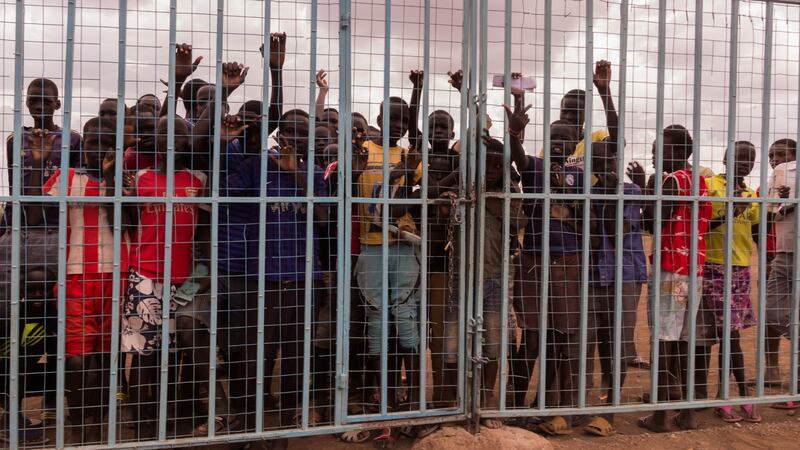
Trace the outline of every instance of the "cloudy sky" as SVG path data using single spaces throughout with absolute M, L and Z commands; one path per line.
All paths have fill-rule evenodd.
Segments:
M 732 24 L 730 0 L 705 1 L 703 43 L 694 42 L 694 1 L 667 1 L 664 124 L 679 123 L 691 128 L 695 49 L 702 45 L 702 129 L 700 134 L 703 164 L 720 171 L 727 134 L 729 72 L 731 68 L 729 39 Z M 102 98 L 116 97 L 119 11 L 115 1 L 84 0 L 78 4 L 76 33 L 72 127 L 76 129 L 96 112 Z M 626 158 L 649 164 L 649 147 L 655 137 L 658 40 L 658 0 L 630 0 L 626 92 Z M 167 78 L 169 15 L 169 0 L 129 0 L 127 15 L 126 96 L 131 102 L 142 93 L 161 93 L 159 78 Z M 775 5 L 769 141 L 798 135 L 798 89 L 800 85 L 800 5 Z M 736 103 L 736 138 L 761 143 L 763 50 L 766 8 L 760 0 L 740 3 Z M 353 108 L 374 120 L 384 92 L 385 5 L 379 0 L 353 0 Z M 459 120 L 460 97 L 447 83 L 446 71 L 462 68 L 462 0 L 430 0 L 430 109 L 446 109 Z M 511 69 L 535 77 L 540 88 L 526 100 L 534 105 L 526 144 L 531 153 L 540 146 L 543 126 L 544 1 L 512 0 Z M 25 81 L 42 75 L 54 79 L 63 90 L 67 1 L 33 0 L 25 2 Z M 553 0 L 551 117 L 555 117 L 560 96 L 569 89 L 585 87 L 586 3 L 573 0 Z M 285 31 L 289 36 L 288 55 L 285 67 L 286 107 L 309 108 L 312 25 L 310 1 L 272 1 L 270 31 Z M 247 99 L 260 98 L 262 81 L 259 47 L 263 33 L 264 3 L 256 0 L 225 1 L 223 60 L 241 62 L 251 67 L 247 83 L 231 97 L 232 108 Z M 407 71 L 423 67 L 424 0 L 397 0 L 392 2 L 389 69 L 391 95 L 411 96 Z M 215 54 L 216 1 L 210 0 L 179 0 L 177 6 L 177 40 L 193 44 L 196 54 L 206 57 L 194 76 L 213 81 Z M 594 0 L 594 60 L 607 59 L 613 63 L 614 95 L 619 93 L 620 61 L 620 1 Z M 318 0 L 316 67 L 328 69 L 332 88 L 329 100 L 335 107 L 339 102 L 338 2 Z M 2 24 L 2 134 L 9 134 L 13 124 L 14 47 L 16 18 L 14 2 L 5 0 L 0 17 Z M 488 27 L 488 76 L 503 72 L 505 0 L 489 0 Z M 503 89 L 490 89 L 488 95 L 489 112 L 498 134 L 502 128 Z M 605 122 L 599 98 L 595 97 L 593 122 L 598 128 Z M 7 186 L 4 169 L 0 174 L 0 192 Z

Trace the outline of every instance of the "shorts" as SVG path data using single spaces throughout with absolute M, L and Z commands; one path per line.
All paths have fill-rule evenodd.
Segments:
M 121 352 L 136 352 L 143 356 L 148 356 L 160 350 L 162 343 L 162 310 L 163 284 L 141 275 L 131 269 L 129 275 L 127 294 L 122 306 Z M 174 300 L 176 285 L 172 284 L 170 295 L 170 310 L 175 311 L 178 306 Z M 169 330 L 174 332 L 174 319 L 170 318 Z
M 66 299 L 65 345 L 65 351 L 68 356 L 81 356 L 97 352 L 111 352 L 111 337 L 113 282 L 113 274 L 104 274 L 73 274 L 67 275 L 65 295 Z
M 788 335 L 792 309 L 797 307 L 797 303 L 793 297 L 794 257 L 794 253 L 778 252 L 772 262 L 766 286 L 766 319 L 765 324 L 780 335 Z
M 484 331 L 482 335 L 483 339 L 483 356 L 491 360 L 496 360 L 500 355 L 500 350 L 502 331 L 501 315 L 502 303 L 502 281 L 497 279 L 483 279 L 483 327 Z
M 410 244 L 394 243 L 388 246 L 388 307 L 391 316 L 389 322 L 393 324 L 401 347 L 407 349 L 417 349 L 420 342 L 420 335 L 418 313 L 420 298 L 419 286 L 420 274 L 420 263 L 416 251 Z M 355 268 L 358 285 L 366 308 L 368 346 L 370 355 L 380 354 L 382 339 L 383 282 L 382 263 L 382 246 L 374 245 L 364 245 Z
M 742 330 L 751 327 L 756 324 L 755 316 L 750 297 L 751 283 L 751 275 L 749 266 L 732 266 L 731 277 L 730 306 L 730 317 L 729 326 L 732 331 Z M 702 308 L 709 310 L 713 315 L 716 330 L 717 338 L 721 338 L 724 324 L 725 299 L 726 295 L 724 283 L 725 274 L 723 265 L 707 263 L 704 265 L 703 282 L 703 303 Z
M 653 333 L 658 320 L 658 339 L 664 341 L 688 341 L 690 315 L 696 315 L 699 309 L 700 299 L 702 292 L 702 277 L 698 277 L 696 289 L 697 300 L 694 305 L 694 310 L 690 311 L 689 306 L 690 295 L 689 288 L 689 277 L 661 270 L 659 300 L 659 310 L 654 312 L 655 302 L 654 276 L 652 274 L 648 284 L 648 322 Z M 698 340 L 702 339 L 703 333 L 698 333 Z

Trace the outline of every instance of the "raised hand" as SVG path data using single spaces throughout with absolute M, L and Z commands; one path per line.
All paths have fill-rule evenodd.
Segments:
M 269 64 L 271 69 L 282 69 L 286 58 L 286 43 L 287 35 L 283 32 L 275 32 L 270 34 L 270 59 Z M 262 44 L 259 49 L 263 58 L 264 54 L 264 45 Z
M 463 80 L 463 70 L 459 70 L 455 72 L 448 71 L 447 74 L 449 78 L 448 83 L 454 88 L 459 91 L 461 91 Z
M 612 74 L 611 69 L 611 63 L 605 60 L 601 60 L 596 62 L 595 70 L 593 76 L 593 82 L 599 91 L 605 91 L 609 89 Z
M 184 82 L 191 74 L 195 72 L 202 60 L 204 56 L 199 56 L 193 60 L 192 45 L 184 43 L 176 45 L 175 66 L 175 77 L 178 82 Z
M 133 196 L 136 191 L 136 174 L 131 171 L 123 173 L 123 194 L 127 196 Z
M 239 116 L 235 115 L 227 115 L 222 118 L 219 136 L 220 134 L 220 139 L 223 143 L 227 143 L 239 137 L 249 126 L 243 122 Z
M 791 187 L 782 185 L 783 186 L 779 186 L 776 188 L 779 198 L 789 198 L 790 192 L 790 188 Z
M 237 62 L 229 62 L 227 63 L 223 63 L 222 68 L 222 75 L 221 84 L 223 89 L 229 94 L 238 87 L 245 81 L 249 68 Z
M 55 140 L 58 137 L 59 133 L 51 133 L 45 129 L 33 129 L 28 136 L 28 148 L 31 152 L 32 165 L 37 168 L 41 167 L 44 163 L 48 161 L 52 152 Z
M 405 168 L 408 170 L 413 170 L 417 168 L 422 161 L 422 155 L 418 149 L 412 147 L 404 156 L 403 158 L 405 162 Z
M 520 133 L 524 131 L 530 120 L 529 115 L 528 117 L 527 112 L 533 105 L 528 105 L 520 111 L 513 112 L 509 105 L 505 104 L 503 106 L 505 110 L 508 123 L 509 133 L 518 137 Z
M 626 174 L 632 182 L 638 186 L 643 190 L 645 189 L 646 179 L 645 170 L 639 163 L 634 161 L 629 163 L 626 169 Z
M 560 164 L 556 163 L 551 163 L 550 172 L 551 170 L 551 187 L 558 188 L 562 188 L 565 186 L 564 173 L 564 169 Z
M 297 172 L 298 160 L 299 155 L 294 147 L 286 137 L 278 135 L 279 152 L 278 155 L 270 155 L 270 159 L 277 164 L 282 171 L 291 172 Z
M 511 94 L 515 96 L 519 95 L 524 94 L 524 90 L 518 87 L 515 87 L 513 82 L 511 83 L 510 90 Z M 511 72 L 510 76 L 512 80 L 516 80 L 522 78 L 522 74 L 518 72 Z
M 327 78 L 327 73 L 323 70 L 321 69 L 317 72 L 316 77 L 316 84 L 319 89 L 327 91 L 329 88 L 329 86 Z
M 424 72 L 421 70 L 410 70 L 409 78 L 412 84 L 413 88 L 417 89 L 421 89 L 423 85 L 424 77 Z

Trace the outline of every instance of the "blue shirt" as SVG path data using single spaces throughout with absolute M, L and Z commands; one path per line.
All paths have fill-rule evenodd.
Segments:
M 219 234 L 218 263 L 219 270 L 227 274 L 256 274 L 248 270 L 252 266 L 257 267 L 258 250 L 253 254 L 248 245 L 248 236 L 254 236 L 258 239 L 259 203 L 220 203 L 218 227 Z M 227 145 L 226 152 L 222 157 L 221 172 L 221 184 L 220 195 L 225 196 L 258 197 L 260 193 L 259 184 L 260 180 L 231 176 L 236 171 L 255 163 L 260 163 L 260 155 L 245 155 L 237 139 Z M 244 181 L 251 183 L 245 186 Z M 255 227 L 255 231 L 250 230 Z
M 566 221 L 557 219 L 550 219 L 549 245 L 551 254 L 560 255 L 582 251 L 581 242 L 581 237 L 571 224 Z M 522 250 L 530 252 L 541 252 L 542 244 L 542 229 L 544 213 L 542 200 L 536 199 L 525 201 L 526 214 L 530 217 L 529 225 L 525 231 Z M 522 185 L 524 193 L 542 193 L 544 189 L 544 159 L 528 155 L 528 165 L 526 170 L 521 172 Z M 559 193 L 578 194 L 583 192 L 584 175 L 582 169 L 575 167 L 564 167 L 564 174 L 565 187 Z M 567 204 L 576 203 L 582 203 L 581 199 L 573 202 L 568 200 Z M 571 208 L 573 220 L 575 217 L 575 208 Z
M 314 239 L 313 277 L 316 281 L 321 279 L 318 236 L 308 236 L 306 232 L 306 220 L 307 214 L 305 202 L 275 202 L 267 202 L 264 220 L 266 229 L 265 262 L 267 280 L 272 282 L 301 281 L 305 280 L 306 258 L 306 239 Z M 303 196 L 294 174 L 283 171 L 270 159 L 267 164 L 266 173 L 266 197 L 276 197 Z M 250 186 L 260 186 L 261 174 L 261 158 L 259 154 L 231 172 L 228 178 L 228 188 L 237 192 L 242 188 L 248 190 Z M 247 259 L 249 273 L 258 274 L 258 219 L 253 226 L 246 227 L 247 253 L 255 256 Z M 313 193 L 315 197 L 327 197 L 327 189 L 321 168 L 315 166 Z M 300 163 L 297 168 L 302 174 L 306 174 L 306 163 Z M 257 215 L 259 208 L 254 208 Z
M 630 232 L 624 234 L 622 252 L 622 279 L 623 283 L 647 281 L 647 268 L 642 239 L 642 206 L 640 200 L 625 200 L 623 208 L 623 218 L 630 223 Z M 601 225 L 598 234 L 600 241 L 600 246 L 592 251 L 592 281 L 602 286 L 608 286 L 614 283 L 616 273 L 615 236 L 606 232 L 605 227 Z M 633 183 L 625 183 L 623 194 L 633 196 L 641 194 L 641 189 Z M 602 224 L 604 202 L 593 202 L 593 208 L 598 218 Z

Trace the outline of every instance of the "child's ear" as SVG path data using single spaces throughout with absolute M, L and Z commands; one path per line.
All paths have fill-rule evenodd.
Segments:
M 55 110 L 59 110 L 61 107 L 61 101 L 58 99 L 56 99 L 55 105 Z

